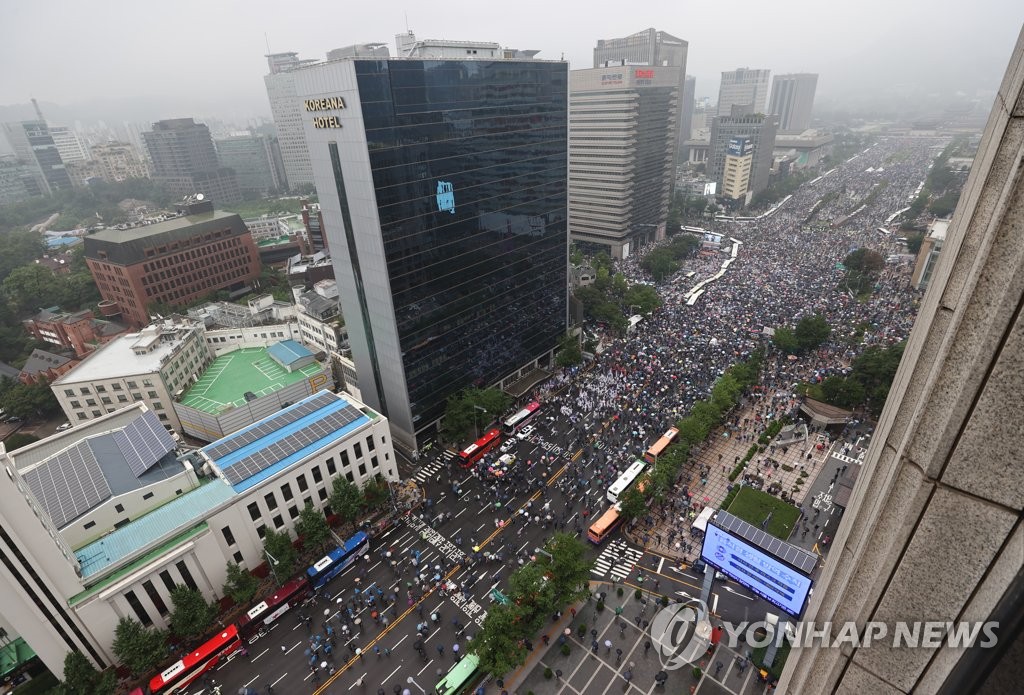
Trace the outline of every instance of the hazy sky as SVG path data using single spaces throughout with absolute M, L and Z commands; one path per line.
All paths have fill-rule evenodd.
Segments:
M 211 114 L 235 117 L 270 114 L 263 82 L 267 39 L 273 52 L 296 51 L 304 58 L 322 58 L 330 48 L 372 41 L 387 42 L 394 54 L 394 35 L 410 27 L 419 37 L 495 41 L 505 46 L 540 49 L 542 58 L 567 58 L 573 67 L 590 67 L 594 40 L 625 35 L 652 26 L 689 41 L 688 73 L 698 76 L 697 95 L 716 97 L 720 71 L 742 66 L 771 69 L 773 73 L 805 71 L 819 73 L 819 100 L 852 98 L 870 87 L 935 92 L 992 90 L 998 85 L 1024 18 L 1023 0 L 788 0 L 674 1 L 650 0 L 636 4 L 598 0 L 446 0 L 442 2 L 383 0 L 173 0 L 159 3 L 151 0 L 48 0 L 44 2 L 0 1 L 0 105 L 25 104 L 30 97 L 68 107 L 97 102 L 160 106 L 151 118 Z

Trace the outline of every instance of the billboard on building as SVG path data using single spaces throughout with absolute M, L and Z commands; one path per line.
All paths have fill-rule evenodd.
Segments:
M 733 156 L 744 156 L 748 154 L 752 151 L 752 143 L 750 138 L 740 137 L 733 137 L 730 140 L 727 150 L 727 154 Z

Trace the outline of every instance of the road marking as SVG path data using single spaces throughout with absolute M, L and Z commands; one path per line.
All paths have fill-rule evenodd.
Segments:
M 433 659 L 430 659 L 424 666 L 417 674 L 417 676 L 421 675 L 433 662 Z
M 400 670 L 401 666 L 402 665 L 400 665 L 385 678 L 380 684 L 383 685 L 399 670 Z
M 663 556 L 659 561 L 658 567 L 656 571 L 656 573 L 661 574 L 661 573 L 664 563 L 665 558 Z
M 717 614 L 717 606 L 719 598 L 719 595 L 716 593 L 712 595 L 713 599 L 711 610 L 712 614 Z
M 268 649 L 266 649 L 258 655 L 254 657 L 253 657 L 252 661 L 254 662 L 269 651 L 269 647 Z
M 459 518 L 467 509 L 468 508 L 464 507 L 455 515 L 454 514 L 453 520 Z
M 407 632 L 394 646 L 396 648 L 409 636 Z
M 285 652 L 287 654 L 291 652 L 293 650 L 298 647 L 302 644 L 301 640 L 300 642 L 298 642 L 292 647 Z
M 249 681 L 242 686 L 247 688 L 249 686 L 259 678 L 259 674 L 257 674 L 254 678 Z
M 276 680 L 271 683 L 272 687 L 277 685 L 277 683 L 281 681 L 286 675 L 287 677 L 287 672 L 286 672 Z

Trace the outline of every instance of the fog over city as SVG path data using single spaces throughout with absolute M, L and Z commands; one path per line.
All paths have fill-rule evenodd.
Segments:
M 816 109 L 872 109 L 920 115 L 954 101 L 976 100 L 987 111 L 1024 17 L 1024 4 L 1014 0 L 984 0 L 967 4 L 954 0 L 839 3 L 787 0 L 779 3 L 739 0 L 730 4 L 654 2 L 636 6 L 606 0 L 551 2 L 531 0 L 508 4 L 455 0 L 439 4 L 420 2 L 331 2 L 311 0 L 292 5 L 268 0 L 182 1 L 160 4 L 115 0 L 93 3 L 59 0 L 45 3 L 4 3 L 0 13 L 0 61 L 6 67 L 0 86 L 0 121 L 33 117 L 29 98 L 39 99 L 51 121 L 148 120 L 178 116 L 214 117 L 231 120 L 270 115 L 263 77 L 268 43 L 272 52 L 297 51 L 301 58 L 323 58 L 330 49 L 357 43 L 383 42 L 394 52 L 394 34 L 410 29 L 420 38 L 492 41 L 508 47 L 540 50 L 539 58 L 570 60 L 572 68 L 590 67 L 595 41 L 654 27 L 689 41 L 687 72 L 697 77 L 696 97 L 716 98 L 720 72 L 740 67 L 767 68 L 774 74 L 806 71 L 820 74 Z

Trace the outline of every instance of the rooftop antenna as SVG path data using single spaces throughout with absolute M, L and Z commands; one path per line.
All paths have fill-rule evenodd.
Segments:
M 265 40 L 267 48 L 267 52 L 268 56 L 271 53 L 268 35 L 265 31 L 264 37 L 265 35 Z
M 404 13 L 405 17 L 405 21 L 407 32 L 409 31 L 408 15 L 407 11 L 405 12 Z

